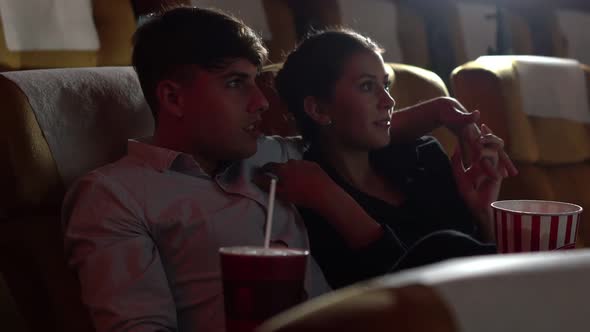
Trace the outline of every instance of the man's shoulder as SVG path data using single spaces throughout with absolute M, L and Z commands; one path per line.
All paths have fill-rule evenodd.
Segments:
M 119 179 L 123 180 L 127 179 L 131 176 L 136 176 L 140 175 L 150 168 L 145 163 L 138 159 L 128 155 L 127 155 L 111 163 L 99 167 L 83 175 L 80 179 L 83 179 L 101 182 L 112 180 Z
M 284 162 L 290 159 L 302 159 L 304 148 L 304 144 L 302 138 L 299 136 L 290 137 L 272 136 L 263 136 L 258 139 L 258 146 L 256 154 L 249 158 L 251 160 L 259 163 L 274 162 Z
M 124 156 L 118 160 L 92 170 L 78 178 L 72 183 L 68 191 L 70 197 L 72 192 L 88 191 L 93 192 L 95 188 L 101 191 L 110 191 L 114 190 L 119 191 L 126 189 L 134 183 L 139 183 L 143 182 L 140 178 L 150 177 L 146 173 L 149 168 L 144 165 L 141 161 L 129 156 Z
M 96 201 L 101 200 L 101 202 L 123 200 L 127 201 L 132 197 L 136 196 L 132 193 L 134 186 L 138 188 L 142 186 L 145 187 L 145 183 L 149 177 L 146 173 L 147 168 L 138 161 L 131 157 L 126 156 L 114 162 L 103 166 L 102 166 L 91 171 L 78 178 L 70 185 L 64 198 L 62 207 L 65 215 L 77 204 L 83 201 Z

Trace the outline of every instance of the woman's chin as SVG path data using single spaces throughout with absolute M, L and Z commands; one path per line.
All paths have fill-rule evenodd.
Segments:
M 375 150 L 383 148 L 389 145 L 390 143 L 390 138 L 388 134 L 386 137 L 375 137 L 375 138 L 371 140 L 370 145 L 369 143 L 370 150 Z

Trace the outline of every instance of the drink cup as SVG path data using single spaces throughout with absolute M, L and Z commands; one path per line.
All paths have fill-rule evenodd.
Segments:
M 308 250 L 284 248 L 246 247 L 225 247 L 220 250 L 227 332 L 241 332 L 252 331 L 265 320 L 305 300 L 304 282 L 308 255 Z
M 503 253 L 541 251 L 575 248 L 575 243 L 577 235 L 582 207 L 569 203 L 551 201 L 531 200 L 508 200 L 493 202 L 491 205 L 494 211 L 495 230 L 498 252 Z

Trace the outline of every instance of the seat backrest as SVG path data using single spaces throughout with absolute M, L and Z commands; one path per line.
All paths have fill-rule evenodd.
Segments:
M 566 201 L 578 204 L 583 207 L 590 206 L 590 196 L 588 175 L 590 174 L 590 141 L 587 109 L 590 98 L 590 68 L 584 65 L 573 63 L 561 73 L 577 77 L 577 83 L 558 83 L 547 90 L 547 84 L 556 84 L 561 69 L 555 68 L 555 77 L 548 73 L 532 82 L 524 77 L 525 73 L 517 70 L 516 57 L 486 57 L 466 64 L 456 69 L 453 74 L 452 80 L 456 97 L 469 109 L 480 109 L 482 116 L 481 121 L 489 125 L 492 130 L 505 141 L 507 151 L 520 169 L 520 174 L 516 177 L 507 179 L 504 183 L 500 195 L 500 199 L 541 199 Z M 550 114 L 530 114 L 526 109 L 536 108 L 523 95 L 531 89 L 535 91 L 546 91 L 542 97 L 549 98 L 537 107 Z M 590 216 L 583 213 L 579 243 L 590 243 Z M 572 117 L 565 109 L 582 112 Z M 563 61 L 555 58 L 545 58 L 551 61 Z M 576 94 L 567 96 L 575 90 Z
M 364 1 L 346 0 L 291 0 L 290 3 L 299 18 L 300 35 L 304 35 L 313 29 L 321 29 L 340 26 L 348 27 L 372 38 L 385 49 L 384 58 L 386 62 L 399 62 L 426 68 L 429 62 L 428 53 L 428 44 L 424 19 L 407 1 L 391 0 L 368 0 Z
M 136 26 L 131 0 L 93 0 L 92 5 L 92 14 L 100 45 L 98 50 L 79 51 L 73 50 L 48 50 L 26 51 L 13 51 L 8 49 L 2 24 L 0 23 L 0 71 L 11 70 L 45 68 L 80 67 L 129 65 L 131 61 L 131 38 Z
M 124 154 L 128 138 L 151 135 L 153 131 L 153 118 L 144 99 L 134 71 L 129 67 L 103 67 L 18 71 L 0 74 L 0 98 L 3 110 L 0 122 L 0 149 L 2 157 L 0 175 L 0 216 L 0 270 L 21 314 L 32 331 L 92 331 L 87 311 L 80 302 L 77 279 L 73 272 L 66 267 L 60 218 L 61 204 L 65 189 L 76 178 L 90 170 L 115 160 Z
M 310 301 L 276 316 L 264 323 L 257 331 L 262 332 L 310 332 L 333 331 L 347 332 L 360 331 L 384 332 L 397 331 L 412 332 L 429 331 L 452 332 L 457 330 L 451 311 L 438 294 L 431 288 L 419 285 L 412 285 L 396 288 L 370 288 L 363 285 L 356 285 L 348 288 L 339 290 Z
M 271 61 L 276 62 L 284 60 L 284 55 L 292 49 L 296 44 L 297 40 L 295 22 L 292 12 L 286 0 L 260 0 L 246 1 L 224 0 L 192 0 L 190 4 L 200 7 L 208 7 L 217 8 L 232 14 L 239 18 L 259 33 L 265 42 L 269 50 L 269 56 Z
M 400 44 L 398 31 L 399 21 L 399 11 L 396 2 L 389 0 L 368 0 L 361 2 L 353 0 L 338 0 L 340 18 L 342 25 L 349 27 L 365 35 L 369 36 L 380 44 L 385 50 L 383 57 L 386 62 L 402 62 L 402 53 Z
M 579 250 L 571 253 L 564 252 L 471 257 L 453 260 L 386 276 L 348 287 L 320 297 L 289 310 L 270 319 L 257 331 L 261 332 L 314 331 L 469 331 L 487 332 L 504 331 L 508 332 L 527 331 L 549 332 L 554 331 L 585 331 L 588 327 L 588 317 L 586 281 L 590 276 L 590 250 Z
M 2 161 L 3 173 L 12 175 L 3 179 L 1 196 L 6 211 L 15 210 L 22 206 L 29 208 L 38 208 L 50 206 L 58 189 L 67 186 L 77 177 L 97 167 L 117 159 L 125 152 L 127 138 L 150 134 L 153 129 L 153 121 L 133 69 L 129 67 L 103 67 L 99 68 L 60 69 L 7 72 L 0 75 L 0 93 L 4 111 L 2 115 Z
M 557 9 L 556 14 L 559 28 L 563 38 L 564 49 L 564 56 L 576 59 L 585 64 L 590 65 L 590 41 L 587 35 L 587 31 L 590 26 L 590 10 L 586 11 L 570 9 Z
M 464 0 L 455 0 L 453 4 L 460 24 L 459 41 L 458 45 L 462 45 L 463 50 L 458 50 L 456 61 L 462 63 L 476 59 L 480 56 L 498 54 L 533 54 L 532 38 L 530 34 L 530 30 L 524 17 L 514 8 L 487 3 Z

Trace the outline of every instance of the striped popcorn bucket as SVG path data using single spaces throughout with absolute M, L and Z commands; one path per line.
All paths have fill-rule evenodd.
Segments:
M 575 244 L 582 207 L 575 204 L 551 201 L 527 200 L 508 200 L 495 202 L 491 204 L 494 214 L 496 242 L 499 253 L 542 251 L 575 248 Z

